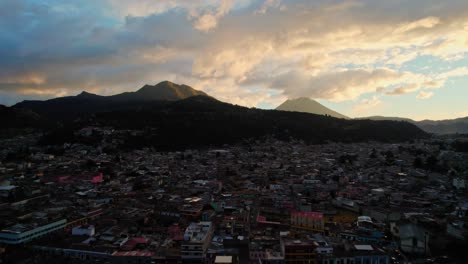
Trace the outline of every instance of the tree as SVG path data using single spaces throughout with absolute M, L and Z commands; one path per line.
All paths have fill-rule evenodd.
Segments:
M 422 157 L 416 157 L 414 160 L 413 165 L 414 167 L 419 168 L 423 168 L 423 162 L 421 158 Z
M 374 148 L 371 153 L 370 156 L 371 159 L 373 159 L 377 158 L 377 156 L 375 148 Z
M 434 156 L 436 155 L 431 155 L 427 157 L 426 160 L 425 164 L 427 168 L 432 169 L 432 170 L 437 169 L 438 165 L 438 161 L 437 157 Z
M 390 151 L 388 151 L 384 153 L 385 157 L 385 160 L 387 164 L 393 164 L 395 159 L 394 154 Z

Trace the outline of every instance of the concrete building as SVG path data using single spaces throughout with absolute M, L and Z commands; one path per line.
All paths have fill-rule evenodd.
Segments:
M 0 235 L 0 243 L 11 244 L 20 244 L 25 243 L 44 236 L 48 234 L 65 228 L 67 222 L 66 218 L 58 221 L 51 222 L 37 227 L 33 226 L 18 224 L 6 229 L 1 230 Z
M 414 224 L 406 224 L 399 226 L 400 246 L 402 251 L 409 254 L 426 255 L 429 251 L 429 246 L 428 248 L 429 240 L 429 236 L 427 232 L 422 228 Z
M 95 233 L 95 229 L 94 225 L 82 225 L 80 226 L 74 227 L 72 230 L 72 235 L 73 235 L 82 236 L 80 235 L 93 236 Z
M 185 262 L 189 262 L 193 261 L 199 263 L 205 258 L 208 247 L 209 247 L 214 230 L 212 222 L 201 222 L 197 223 L 191 223 L 185 231 L 184 235 L 184 239 L 181 246 L 181 257 Z
M 324 218 L 322 213 L 312 212 L 291 212 L 291 226 L 294 228 L 318 232 L 323 232 L 324 230 Z
M 281 246 L 282 254 L 284 257 L 284 263 L 294 263 L 298 264 L 307 263 L 307 264 L 312 263 L 316 263 L 316 249 L 318 245 L 315 241 L 311 240 L 302 240 L 286 238 L 281 239 Z
M 453 187 L 457 189 L 464 189 L 466 188 L 465 181 L 464 179 L 460 178 L 454 178 L 452 182 Z

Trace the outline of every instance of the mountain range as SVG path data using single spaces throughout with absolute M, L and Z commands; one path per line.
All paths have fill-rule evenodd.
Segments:
M 178 85 L 168 81 L 164 81 L 154 85 L 146 85 L 134 92 L 126 92 L 109 96 L 103 96 L 90 93 L 84 91 L 76 96 L 60 97 L 44 101 L 34 100 L 26 100 L 11 107 L 17 109 L 27 109 L 47 118 L 54 120 L 63 120 L 73 118 L 83 114 L 126 109 L 132 109 L 137 106 L 153 102 L 172 101 L 180 100 L 199 95 L 204 96 L 209 96 L 205 93 L 194 89 L 186 85 Z
M 453 119 L 445 120 L 440 120 L 436 121 L 430 120 L 414 121 L 413 123 L 424 130 L 431 133 L 444 134 L 455 134 L 453 133 L 468 134 L 468 117 L 464 117 L 462 118 Z
M 468 133 L 468 117 L 448 120 L 437 120 L 439 121 L 430 120 L 416 121 L 408 118 L 398 117 L 372 116 L 366 117 L 356 118 L 356 120 L 392 121 L 405 121 L 414 124 L 428 133 L 441 134 L 452 134 L 461 133 L 463 134 Z M 332 110 L 322 105 L 316 101 L 308 98 L 298 98 L 296 99 L 289 99 L 276 108 L 276 110 L 281 110 L 326 115 L 338 118 L 350 119 L 349 117 Z
M 1 119 L 13 118 L 12 113 L 23 112 L 32 113 L 31 117 L 43 124 L 48 124 L 50 133 L 49 141 L 59 144 L 75 140 L 74 132 L 86 126 L 109 126 L 118 129 L 134 129 L 145 131 L 145 135 L 132 141 L 134 146 L 153 146 L 162 148 L 194 146 L 231 143 L 251 138 L 270 136 L 285 139 L 296 138 L 312 143 L 318 143 L 330 140 L 335 141 L 350 142 L 374 140 L 381 141 L 402 141 L 428 137 L 426 133 L 412 124 L 404 122 L 342 119 L 329 116 L 296 112 L 250 108 L 224 103 L 202 92 L 185 85 L 180 85 L 165 81 L 155 85 L 146 85 L 135 92 L 130 92 L 109 96 L 102 96 L 84 92 L 76 96 L 61 97 L 43 101 L 24 101 L 13 106 L 0 109 L 0 114 L 5 113 Z M 14 124 L 20 126 L 34 126 L 34 123 Z

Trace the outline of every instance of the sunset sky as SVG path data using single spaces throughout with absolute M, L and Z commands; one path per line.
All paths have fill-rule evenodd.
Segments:
M 203 91 L 223 101 L 251 107 L 274 108 L 288 98 L 310 97 L 343 114 L 353 117 L 376 115 L 409 117 L 415 119 L 442 119 L 468 116 L 468 0 L 317 0 L 311 1 L 257 0 L 78 0 L 74 1 L 52 0 L 0 0 L 0 104 L 10 105 L 25 99 L 45 99 L 61 96 L 79 94 L 82 90 L 104 95 L 136 90 L 146 84 L 155 84 L 163 80 L 186 84 Z

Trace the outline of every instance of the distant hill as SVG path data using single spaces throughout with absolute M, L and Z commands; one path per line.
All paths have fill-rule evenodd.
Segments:
M 293 99 L 289 99 L 276 108 L 276 110 L 288 111 L 308 113 L 316 114 L 321 115 L 326 115 L 338 118 L 349 119 L 348 117 L 330 109 L 326 107 L 314 100 L 307 98 L 302 97 L 302 98 Z
M 45 120 L 39 115 L 28 109 L 17 109 L 0 105 L 0 128 L 17 128 L 36 127 L 40 127 L 45 125 Z
M 154 86 L 150 85 L 146 85 L 135 92 L 126 92 L 110 96 L 102 96 L 86 92 L 83 92 L 76 96 L 61 97 L 43 101 L 24 101 L 12 106 L 16 109 L 28 109 L 40 115 L 53 120 L 63 120 L 77 117 L 83 114 L 87 114 L 105 111 L 110 111 L 126 109 L 131 109 L 137 107 L 142 103 L 162 101 L 174 101 L 184 99 L 193 96 L 209 96 L 205 93 L 194 89 L 186 85 L 180 85 L 167 81 L 163 81 Z
M 416 125 L 420 128 L 429 133 L 440 134 L 457 134 L 455 133 L 464 134 L 468 134 L 468 117 L 446 120 L 431 120 L 415 121 L 411 119 L 407 118 L 394 117 L 374 116 L 369 117 L 357 118 L 363 120 L 363 119 L 374 120 L 387 120 L 400 121 L 404 121 L 412 123 Z
M 438 120 L 440 121 L 425 120 L 416 122 L 415 124 L 422 129 L 430 133 L 445 134 L 453 134 L 457 133 L 462 134 L 468 134 L 468 117 L 463 117 L 465 118 L 460 118 L 448 120 Z
M 378 121 L 386 120 L 395 121 L 401 121 L 412 122 L 410 123 L 416 122 L 413 120 L 408 118 L 396 117 L 377 116 L 368 116 L 370 117 L 355 118 L 358 119 L 366 119 Z
M 391 121 L 402 121 L 414 124 L 426 132 L 436 134 L 453 134 L 457 133 L 464 134 L 468 133 L 468 117 L 449 120 L 437 120 L 439 121 L 430 120 L 416 121 L 409 118 L 378 116 L 371 116 L 367 117 L 355 118 L 355 120 Z M 328 108 L 314 100 L 307 98 L 298 98 L 296 99 L 289 99 L 276 108 L 276 110 L 310 113 L 321 115 L 326 115 L 338 118 L 350 119 L 349 117 Z

